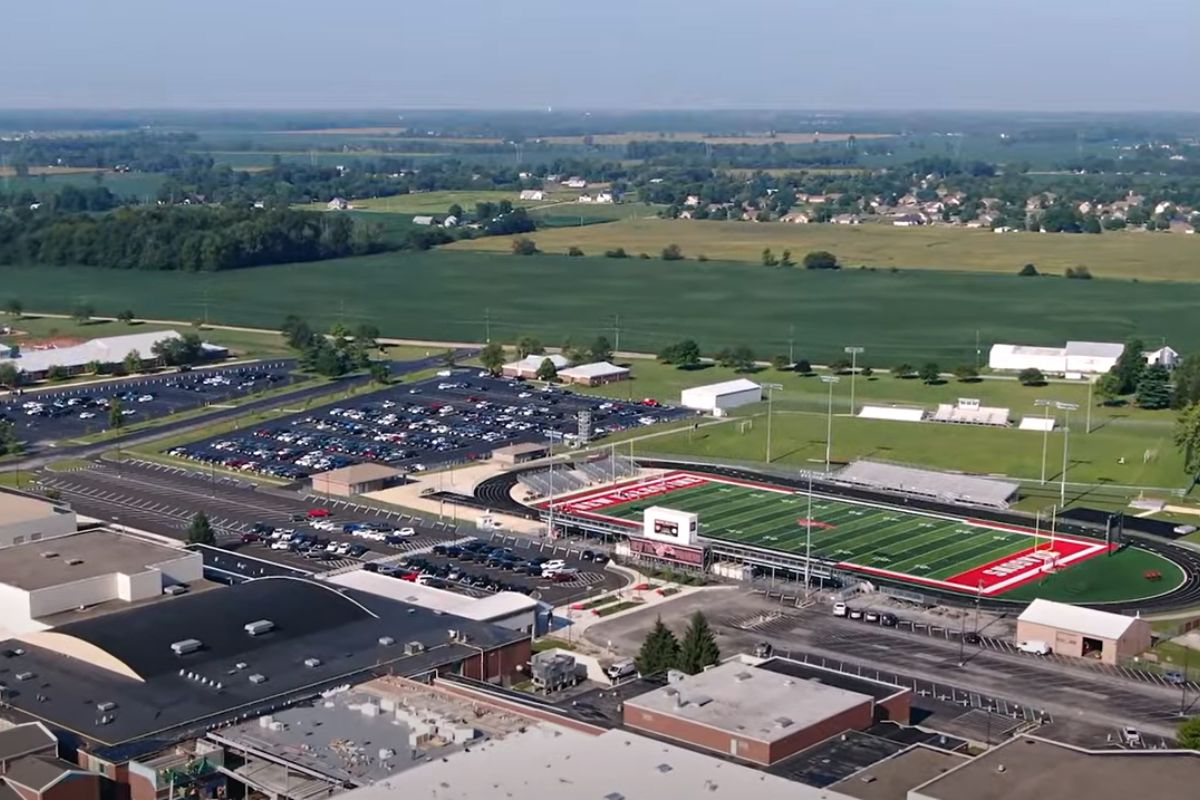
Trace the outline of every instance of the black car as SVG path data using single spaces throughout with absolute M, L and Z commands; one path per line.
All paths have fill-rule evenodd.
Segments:
M 452 558 L 459 558 L 464 552 L 461 547 L 455 546 L 447 546 L 445 549 L 445 556 Z M 436 546 L 435 551 L 436 553 Z
M 600 565 L 608 563 L 609 559 L 608 555 L 602 552 L 597 552 L 593 558 L 593 563 Z
M 465 562 L 472 562 L 476 561 L 476 553 L 473 551 L 468 549 L 464 549 L 458 557 L 460 561 Z
M 448 547 L 443 544 L 437 544 L 432 547 L 432 553 L 436 555 L 448 555 Z
M 980 644 L 981 638 L 977 632 L 970 631 L 963 634 L 963 639 L 965 643 L 972 644 Z
M 250 532 L 261 535 L 269 535 L 274 532 L 275 527 L 264 523 L 259 522 L 252 525 Z
M 895 627 L 899 621 L 895 614 L 888 613 L 884 613 L 880 615 L 880 625 L 887 627 Z
M 591 550 L 583 550 L 580 556 L 581 560 L 586 561 L 593 561 L 597 554 Z

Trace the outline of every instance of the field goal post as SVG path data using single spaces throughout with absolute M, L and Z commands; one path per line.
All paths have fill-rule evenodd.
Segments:
M 1124 541 L 1124 524 L 1125 516 L 1123 510 L 1109 515 L 1106 520 L 1105 533 L 1105 542 L 1110 555 L 1115 544 L 1118 548 Z

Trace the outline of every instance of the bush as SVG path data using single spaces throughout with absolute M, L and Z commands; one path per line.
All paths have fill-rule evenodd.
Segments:
M 1039 369 L 1033 368 L 1027 368 L 1019 372 L 1018 379 L 1021 384 L 1027 386 L 1037 386 L 1044 385 L 1046 382 L 1044 375 Z
M 1091 280 L 1093 276 L 1088 268 L 1084 266 L 1072 268 L 1067 268 L 1064 274 L 1067 279 L 1086 280 Z
M 805 359 L 801 359 L 796 362 L 794 370 L 804 376 L 811 375 L 813 371 L 810 362 Z
M 570 246 L 567 252 L 567 255 L 573 257 L 579 257 L 584 256 L 584 252 L 580 248 L 576 246 Z
M 621 259 L 628 258 L 628 255 L 624 248 L 620 247 L 619 247 L 605 251 L 604 255 L 608 258 L 617 258 Z
M 537 254 L 539 252 L 535 242 L 531 239 L 527 237 L 519 237 L 512 240 L 511 248 L 513 255 L 521 255 L 525 256 Z
M 1022 267 L 1018 273 L 1019 276 L 1025 277 L 1038 276 L 1039 274 L 1034 264 L 1028 263 Z
M 839 269 L 840 266 L 835 255 L 827 251 L 812 251 L 805 255 L 802 263 L 805 269 L 815 270 L 816 269 Z
M 902 363 L 893 367 L 892 367 L 890 371 L 893 376 L 897 378 L 907 378 L 912 376 L 915 371 L 914 367 L 907 363 Z
M 682 250 L 677 244 L 670 244 L 662 249 L 661 254 L 662 261 L 671 261 L 682 260 L 684 257 Z
M 697 257 L 697 261 L 702 262 L 706 262 L 710 259 L 704 254 L 699 254 Z
M 972 365 L 963 364 L 954 368 L 953 373 L 956 379 L 961 382 L 971 382 L 978 378 L 978 370 Z
M 644 252 L 643 252 L 639 254 L 638 258 L 644 260 L 648 260 L 651 258 L 649 254 Z

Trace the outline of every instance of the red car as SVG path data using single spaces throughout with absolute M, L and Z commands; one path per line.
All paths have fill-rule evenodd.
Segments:
M 642 405 L 652 407 L 656 407 L 660 404 L 656 399 L 647 397 L 641 401 Z
M 321 518 L 330 516 L 331 514 L 330 510 L 318 507 L 316 508 L 310 508 L 307 512 L 307 516 L 310 518 Z

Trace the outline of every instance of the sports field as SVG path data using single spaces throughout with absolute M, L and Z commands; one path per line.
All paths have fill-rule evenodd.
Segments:
M 1108 553 L 1108 545 L 1098 540 L 1064 536 L 980 520 L 917 513 L 814 495 L 810 514 L 807 495 L 786 488 L 676 470 L 649 480 L 578 493 L 555 501 L 555 511 L 639 526 L 645 509 L 655 505 L 699 514 L 701 536 L 802 555 L 810 526 L 813 556 L 835 563 L 841 569 L 951 590 L 997 596 L 1060 572 L 1069 575 L 1074 566 Z M 1152 582 L 1145 579 L 1145 571 L 1110 575 L 1108 590 L 1124 599 L 1157 595 L 1174 587 L 1182 576 L 1172 563 L 1157 559 L 1158 578 Z

